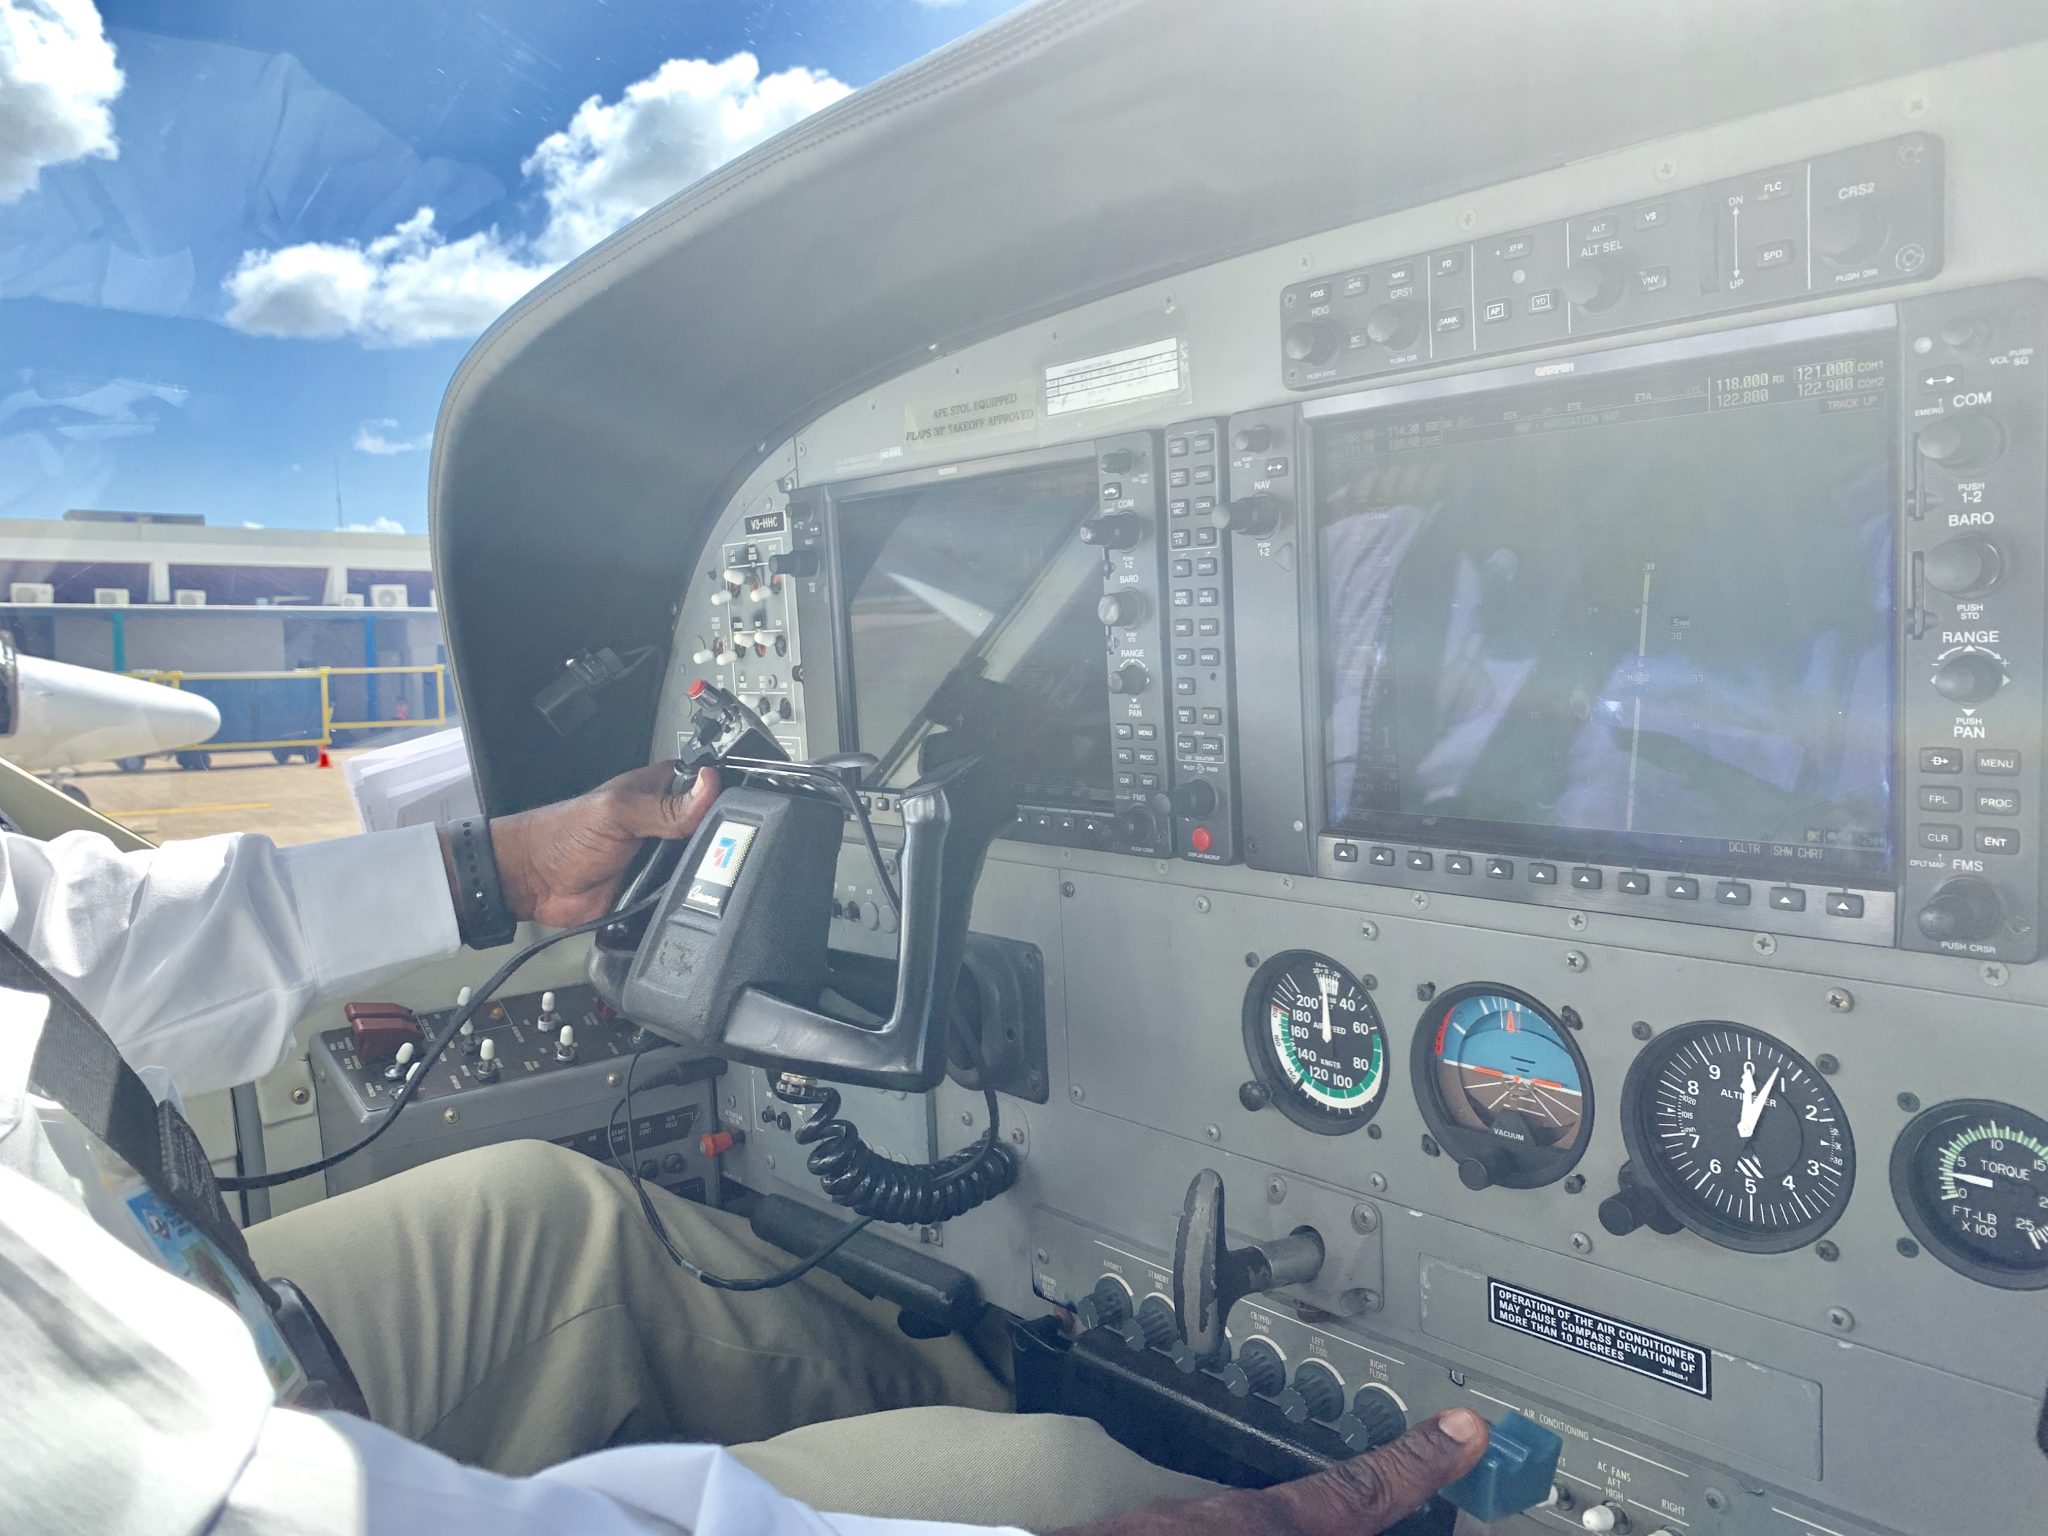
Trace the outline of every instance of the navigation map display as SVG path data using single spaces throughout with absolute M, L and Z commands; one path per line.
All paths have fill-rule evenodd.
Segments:
M 1327 807 L 1330 831 L 1738 873 L 1803 865 L 1817 878 L 1880 876 L 1891 867 L 1894 558 L 1890 336 L 1873 335 L 1464 395 L 1339 419 L 1315 432 Z

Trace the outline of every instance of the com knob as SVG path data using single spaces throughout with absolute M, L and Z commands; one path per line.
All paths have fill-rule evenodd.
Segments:
M 1282 508 L 1278 498 L 1268 493 L 1260 492 L 1230 502 L 1226 510 L 1226 523 L 1232 532 L 1249 536 L 1261 536 L 1272 532 L 1279 524 Z
M 1093 518 L 1082 524 L 1078 534 L 1084 544 L 1109 550 L 1120 550 L 1134 548 L 1142 536 L 1143 526 L 1141 518 L 1129 513 L 1112 513 Z
M 1283 350 L 1288 360 L 1315 365 L 1327 362 L 1335 355 L 1337 344 L 1336 329 L 1328 320 L 1313 320 L 1294 323 L 1286 329 L 1283 339 Z
M 1232 1395 L 1242 1398 L 1253 1396 L 1271 1397 L 1282 1389 L 1286 1381 L 1285 1364 L 1275 1348 L 1261 1339 L 1254 1339 L 1247 1342 L 1234 1359 L 1221 1371 L 1221 1380 Z
M 1141 693 L 1149 686 L 1150 678 L 1147 668 L 1137 661 L 1128 661 L 1112 671 L 1109 677 L 1109 687 L 1112 694 L 1135 695 Z
M 1981 468 L 1995 461 L 2002 453 L 2005 446 L 2004 431 L 1993 418 L 1978 412 L 1956 412 L 1930 423 L 1917 434 L 1916 446 L 1922 456 L 1956 473 Z
M 1111 474 L 1123 474 L 1129 472 L 1136 464 L 1136 455 L 1131 449 L 1111 449 L 1101 456 L 1101 466 L 1104 471 Z
M 1408 1428 L 1405 1414 L 1387 1391 L 1376 1387 L 1366 1387 L 1356 1394 L 1349 1412 L 1339 1420 L 1336 1427 L 1347 1448 L 1356 1454 L 1374 1449 L 1399 1437 Z
M 1990 590 L 2004 573 L 2004 559 L 1998 548 L 1982 537 L 1972 535 L 1948 539 L 1927 552 L 1922 563 L 1925 581 L 1937 590 L 1958 596 L 1974 597 Z
M 1988 699 L 2002 687 L 2007 679 L 2002 660 L 1991 652 L 1975 648 L 1967 648 L 1954 652 L 1938 662 L 1932 677 L 1933 687 L 1944 697 L 1961 704 L 1973 704 Z
M 1097 613 L 1100 621 L 1104 626 L 1130 628 L 1137 626 L 1145 617 L 1147 606 L 1143 594 L 1135 590 L 1126 588 L 1105 594 L 1098 602 Z
M 1270 445 L 1273 437 L 1270 428 L 1261 424 L 1253 424 L 1237 429 L 1233 435 L 1232 444 L 1235 452 L 1246 453 L 1264 452 Z
M 1565 273 L 1562 283 L 1564 293 L 1570 303 L 1586 313 L 1601 313 L 1614 307 L 1626 292 L 1624 271 L 1618 256 L 1604 255 L 1576 261 Z
M 1422 321 L 1420 306 L 1409 300 L 1397 300 L 1376 307 L 1367 317 L 1366 329 L 1368 337 L 1377 344 L 1398 352 L 1409 346 L 1419 337 Z
M 1207 779 L 1194 778 L 1175 785 L 1170 796 L 1172 811 L 1178 816 L 1204 818 L 1214 813 L 1218 802 L 1215 789 Z
M 1341 1382 L 1329 1367 L 1311 1360 L 1303 1364 L 1295 1373 L 1291 1384 L 1277 1396 L 1276 1402 L 1289 1423 L 1304 1424 L 1312 1422 L 1334 1422 L 1344 1411 L 1344 1395 Z
M 1917 924 L 1924 937 L 1935 942 L 1973 942 L 1988 939 L 1997 932 L 2002 915 L 2002 906 L 1996 891 L 1985 881 L 1972 877 L 1960 877 L 1944 884 L 1918 913 Z
M 1840 266 L 1860 265 L 1879 252 L 1887 238 L 1889 223 L 1882 201 L 1877 196 L 1839 198 L 1816 209 L 1811 219 L 1811 240 L 1814 251 L 1831 263 Z

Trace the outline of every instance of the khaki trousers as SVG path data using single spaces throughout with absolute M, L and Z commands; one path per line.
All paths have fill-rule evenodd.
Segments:
M 896 1328 L 894 1307 L 869 1301 L 820 1271 L 772 1292 L 734 1293 L 711 1289 L 677 1269 L 649 1230 L 627 1180 L 614 1169 L 544 1142 L 516 1142 L 459 1154 L 256 1225 L 247 1235 L 260 1269 L 298 1283 L 337 1336 L 378 1423 L 465 1462 L 517 1476 L 617 1442 L 668 1440 L 716 1442 L 784 1492 L 826 1511 L 1018 1526 L 1042 1532 L 1212 1490 L 1208 1484 L 1150 1466 L 1083 1419 L 1011 1415 L 1008 1386 L 962 1337 L 913 1342 Z M 740 1277 L 787 1267 L 791 1257 L 755 1239 L 741 1220 L 648 1188 L 677 1248 L 712 1273 Z

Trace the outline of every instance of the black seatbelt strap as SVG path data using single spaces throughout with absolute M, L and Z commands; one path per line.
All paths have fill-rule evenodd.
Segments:
M 162 1202 L 213 1243 L 255 1291 L 313 1386 L 296 1400 L 301 1407 L 330 1407 L 367 1415 L 362 1394 L 335 1341 L 307 1299 L 290 1281 L 267 1281 L 258 1270 L 243 1233 L 231 1217 L 200 1139 L 174 1105 L 158 1102 L 91 1013 L 11 936 L 0 930 L 0 988 L 42 995 L 48 1000 L 48 1013 L 31 1067 L 30 1089 L 60 1106 L 134 1170 Z

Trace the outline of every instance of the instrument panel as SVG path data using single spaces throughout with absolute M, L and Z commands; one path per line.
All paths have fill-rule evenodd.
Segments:
M 2048 1470 L 2032 1438 L 2048 1376 L 2048 1069 L 2039 846 L 2048 561 L 2048 295 L 2039 256 L 2048 227 L 2015 123 L 2048 132 L 2048 53 L 2033 48 L 1560 168 L 1169 278 L 933 360 L 808 424 L 743 485 L 680 608 L 665 733 L 694 674 L 736 687 L 798 754 L 874 753 L 867 800 L 884 834 L 949 689 L 1016 683 L 1048 748 L 981 882 L 973 926 L 1042 952 L 1049 1102 L 1003 1105 L 1024 1173 L 1010 1197 L 922 1238 L 1019 1316 L 1058 1312 L 1083 1336 L 1167 1356 L 1143 1309 L 1171 1296 L 1175 1219 L 1196 1169 L 1222 1174 L 1235 1233 L 1261 1240 L 1313 1225 L 1332 1253 L 1316 1283 L 1240 1303 L 1214 1381 L 1254 1421 L 1338 1455 L 1451 1403 L 1528 1413 L 1566 1438 L 1557 1499 L 1502 1526 L 1707 1536 L 1859 1536 L 2036 1526 Z M 896 1156 L 941 1154 L 972 1139 L 978 1096 L 947 1088 L 930 1116 L 853 1090 L 860 1119 L 899 1128 Z M 863 853 L 847 856 L 834 943 L 874 954 L 890 946 Z M 812 1196 L 771 1122 L 733 1156 L 748 1184 Z M 727 1115 L 759 1121 L 766 1083 L 742 1072 L 720 1086 Z M 1902 99 L 1932 105 L 1899 132 Z

